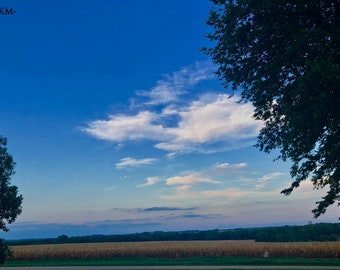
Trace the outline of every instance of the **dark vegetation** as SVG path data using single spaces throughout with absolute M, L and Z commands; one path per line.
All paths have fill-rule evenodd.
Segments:
M 7 149 L 7 138 L 0 136 L 0 230 L 6 232 L 10 230 L 7 227 L 8 224 L 12 224 L 21 213 L 22 211 L 22 203 L 23 199 L 22 195 L 18 194 L 18 187 L 11 184 L 11 176 L 15 173 L 14 169 L 15 165 L 13 158 L 9 153 Z M 0 264 L 4 264 L 7 257 L 11 255 L 11 251 L 1 238 L 0 241 Z
M 179 241 L 196 240 L 250 240 L 254 239 L 259 242 L 296 242 L 319 241 L 336 241 L 340 240 L 340 223 L 319 223 L 300 226 L 288 226 L 272 227 L 250 228 L 244 228 L 221 230 L 221 229 L 201 231 L 196 230 L 188 231 L 166 232 L 160 231 L 118 235 L 97 235 L 70 237 L 66 235 L 61 235 L 56 238 L 32 239 L 9 241 L 5 241 L 9 246 L 20 245 L 49 244 L 80 243 L 114 242 L 129 242 L 152 241 L 168 241 L 175 240 Z
M 134 257 L 123 258 L 95 259 L 73 260 L 49 260 L 11 261 L 6 262 L 6 267 L 29 267 L 54 266 L 79 266 L 77 267 L 86 266 L 161 266 L 170 266 L 187 265 L 191 266 L 222 265 L 222 266 L 249 265 L 253 266 L 258 264 L 259 268 L 264 265 L 283 266 L 294 266 L 299 265 L 299 270 L 303 266 L 340 266 L 340 259 L 330 259 L 308 258 L 262 258 L 240 257 L 226 257 L 217 256 L 209 257 L 201 256 L 203 257 L 183 258 L 160 258 Z M 296 268 L 286 267 L 290 269 L 294 269 Z M 274 266 L 273 269 L 277 269 Z
M 282 191 L 283 195 L 288 195 L 304 181 L 311 181 L 316 189 L 324 188 L 328 193 L 317 202 L 317 206 L 313 211 L 315 219 L 325 213 L 328 207 L 334 204 L 340 206 L 340 45 L 340 0 L 302 0 L 298 1 L 264 0 L 260 1 L 248 0 L 211 0 L 213 4 L 207 24 L 212 27 L 212 32 L 207 35 L 212 42 L 211 47 L 203 49 L 219 67 L 216 74 L 226 88 L 231 86 L 235 93 L 240 92 L 242 102 L 251 102 L 255 108 L 253 118 L 265 122 L 258 136 L 257 148 L 266 153 L 279 150 L 278 159 L 292 161 L 290 172 L 292 180 L 291 185 Z

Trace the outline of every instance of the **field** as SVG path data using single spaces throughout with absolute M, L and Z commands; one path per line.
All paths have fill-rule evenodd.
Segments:
M 340 259 L 340 242 L 316 242 L 294 243 L 261 243 L 248 240 L 243 241 L 170 241 L 148 242 L 128 242 L 67 244 L 16 246 L 12 247 L 14 254 L 10 261 L 64 260 L 80 260 L 97 259 L 120 258 L 150 258 L 163 259 L 203 257 L 236 257 L 263 258 L 265 253 L 268 252 L 268 258 L 307 258 L 336 259 Z

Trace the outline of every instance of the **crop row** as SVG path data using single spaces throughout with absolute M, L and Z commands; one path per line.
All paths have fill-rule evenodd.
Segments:
M 226 240 L 224 241 L 170 241 L 148 242 L 126 242 L 78 244 L 33 245 L 12 247 L 14 254 L 11 260 L 35 260 L 58 259 L 95 259 L 115 257 L 141 257 L 164 258 L 184 258 L 200 256 L 224 256 L 228 257 L 233 256 L 261 257 L 267 252 L 270 257 L 285 257 L 308 258 L 340 258 L 340 242 L 315 242 L 293 243 L 261 243 L 248 240 L 242 241 L 234 241 Z

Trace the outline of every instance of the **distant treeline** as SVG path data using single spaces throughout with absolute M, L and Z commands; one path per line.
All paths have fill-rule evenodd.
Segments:
M 254 240 L 258 242 L 297 242 L 320 241 L 340 241 L 340 223 L 319 223 L 317 224 L 310 224 L 302 226 L 289 226 L 271 227 L 249 228 L 228 229 L 224 230 L 219 229 L 200 231 L 199 230 L 167 232 L 160 231 L 118 235 L 97 235 L 70 237 L 66 235 L 61 235 L 56 238 L 32 239 L 9 241 L 5 241 L 9 245 L 22 245 L 45 244 L 83 243 L 110 242 L 133 242 L 148 241 L 201 240 Z

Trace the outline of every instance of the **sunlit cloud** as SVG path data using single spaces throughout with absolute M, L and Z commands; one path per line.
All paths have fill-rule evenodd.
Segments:
M 260 177 L 251 173 L 244 162 L 231 164 L 226 162 L 216 163 L 211 166 L 200 171 L 188 172 L 183 172 L 166 179 L 166 184 L 169 188 L 158 197 L 167 201 L 176 201 L 184 203 L 197 200 L 199 201 L 206 200 L 210 202 L 220 198 L 231 204 L 236 204 L 241 199 L 250 203 L 254 203 L 262 199 L 262 197 L 269 198 L 282 197 L 280 194 L 281 189 L 275 188 L 272 190 L 264 190 L 267 183 L 286 174 L 279 172 L 268 173 Z M 213 188 L 206 184 L 219 184 L 219 188 Z
M 260 182 L 266 182 L 271 180 L 276 179 L 281 176 L 286 174 L 287 173 L 275 172 L 273 173 L 267 174 L 260 178 L 259 179 Z
M 225 170 L 242 169 L 247 167 L 247 164 L 245 163 L 232 164 L 226 163 L 220 163 L 215 165 L 214 164 L 213 169 L 224 170 Z
M 236 94 L 233 98 L 226 94 L 213 93 L 208 88 L 205 94 L 188 98 L 182 98 L 181 102 L 177 102 L 179 96 L 202 81 L 213 79 L 213 65 L 208 62 L 198 63 L 194 65 L 185 67 L 157 82 L 156 86 L 147 91 L 138 91 L 137 95 L 148 98 L 136 106 L 137 110 L 128 114 L 121 113 L 108 115 L 108 119 L 90 121 L 82 130 L 98 139 L 116 142 L 121 144 L 128 141 L 145 140 L 154 142 L 154 148 L 167 151 L 169 156 L 178 154 L 195 152 L 210 153 L 246 147 L 254 144 L 262 123 L 252 118 L 254 107 L 249 103 L 239 103 L 239 98 Z M 134 103 L 139 103 L 137 98 Z
M 157 177 L 150 177 L 146 178 L 146 183 L 138 185 L 136 186 L 139 187 L 146 187 L 155 185 L 156 183 L 160 181 L 161 180 Z
M 250 191 L 233 188 L 226 188 L 228 189 L 220 190 L 208 190 L 200 192 L 199 195 L 203 198 L 214 198 L 223 197 L 227 199 L 233 199 L 241 197 L 250 196 L 248 195 L 252 193 Z
M 287 173 L 275 172 L 274 173 L 270 173 L 265 175 L 257 180 L 258 182 L 255 187 L 255 189 L 260 190 L 258 189 L 263 189 L 266 185 L 266 183 L 272 180 L 279 178 L 279 177 L 284 175 Z
M 160 195 L 159 197 L 167 201 L 179 201 L 183 203 L 191 202 L 196 200 L 202 202 L 202 200 L 214 200 L 218 198 L 222 198 L 226 201 L 236 203 L 235 199 L 249 196 L 254 193 L 254 191 L 242 190 L 243 189 L 233 188 L 218 189 L 198 190 L 193 188 L 189 185 L 183 185 L 172 189 L 172 193 Z
M 169 185 L 193 185 L 201 183 L 221 183 L 218 181 L 216 181 L 206 177 L 203 177 L 198 174 L 190 174 L 192 175 L 170 177 L 166 180 L 166 184 Z
M 147 165 L 155 163 L 158 160 L 154 158 L 136 159 L 129 157 L 125 157 L 127 158 L 122 158 L 119 162 L 115 164 L 116 168 L 120 168 L 119 169 L 126 167 L 135 167 L 143 165 Z
M 97 138 L 103 140 L 114 141 L 118 142 L 144 139 L 155 140 L 159 140 L 160 137 L 165 135 L 167 132 L 162 126 L 153 124 L 160 116 L 155 113 L 147 111 L 141 111 L 134 115 L 126 115 L 120 114 L 114 115 L 110 115 L 108 120 L 96 120 L 88 123 L 88 127 L 82 130 Z
M 185 94 L 187 89 L 197 84 L 201 81 L 208 80 L 214 78 L 214 72 L 216 68 L 210 61 L 203 62 L 197 62 L 193 65 L 186 67 L 184 67 L 178 71 L 175 72 L 170 75 L 164 75 L 164 79 L 156 82 L 156 86 L 147 91 L 137 91 L 137 95 L 143 96 L 148 98 L 150 100 L 146 103 L 149 104 L 155 105 L 162 104 L 167 104 L 176 102 L 179 100 L 179 96 Z
M 182 211 L 195 210 L 198 208 L 196 207 L 185 208 L 177 207 L 169 207 L 159 206 L 155 206 L 157 207 L 153 207 L 142 209 L 138 209 L 139 211 L 146 212 L 154 212 L 169 211 L 173 212 L 174 211 Z
M 209 101 L 204 100 L 200 100 L 193 102 L 187 107 L 177 108 L 177 115 L 178 123 L 174 126 L 165 126 L 160 123 L 164 115 L 156 112 L 146 111 L 142 111 L 134 115 L 111 115 L 108 120 L 96 120 L 88 124 L 88 127 L 82 130 L 101 140 L 115 141 L 117 142 L 139 140 L 147 140 L 156 141 L 155 148 L 167 151 L 171 153 L 190 152 L 208 152 L 210 148 L 212 152 L 224 151 L 228 146 L 232 149 L 245 147 L 253 144 L 261 125 L 261 123 L 251 118 L 253 107 L 249 104 L 237 104 L 235 99 L 230 98 L 226 95 L 214 95 L 214 99 Z M 174 109 L 171 113 L 175 114 Z
M 241 104 L 237 103 L 238 99 L 236 96 L 231 98 L 225 94 L 208 94 L 200 97 L 195 101 L 191 102 L 187 107 L 178 108 L 177 114 L 179 119 L 177 127 L 166 128 L 168 140 L 156 144 L 155 147 L 172 153 L 181 152 L 209 152 L 209 149 L 216 152 L 225 150 L 228 145 L 231 149 L 237 145 L 241 148 L 253 144 L 254 140 L 258 133 L 261 126 L 261 122 L 256 121 L 252 118 L 253 108 L 251 104 Z M 173 109 L 171 112 L 174 113 Z
M 170 177 L 166 179 L 166 185 L 170 186 L 175 185 L 189 186 L 204 183 L 219 184 L 223 183 L 221 181 L 214 179 L 217 176 L 222 177 L 230 180 L 230 175 L 234 175 L 235 172 L 242 173 L 247 166 L 246 163 L 237 163 L 233 164 L 225 163 L 218 163 L 210 167 L 203 169 L 199 171 L 189 172 L 182 172 L 177 175 Z

